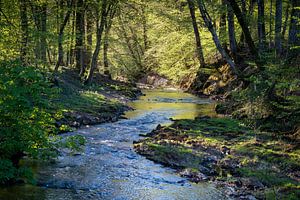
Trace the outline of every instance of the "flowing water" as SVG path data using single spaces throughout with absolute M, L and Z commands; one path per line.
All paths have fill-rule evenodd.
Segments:
M 193 118 L 201 114 L 208 115 L 212 115 L 212 104 L 206 99 L 198 98 L 192 95 L 176 91 L 157 91 L 145 91 L 145 95 L 138 100 L 129 104 L 136 110 L 125 113 L 128 119 L 119 121 L 114 123 L 109 123 L 88 127 L 64 135 L 72 135 L 79 134 L 85 137 L 87 141 L 86 145 L 81 153 L 71 153 L 66 150 L 62 151 L 56 163 L 37 166 L 37 174 L 38 186 L 24 185 L 5 188 L 0 189 L 0 199 L 6 200 L 17 199 L 39 200 L 106 199 L 127 200 L 131 199 L 156 200 L 185 200 L 195 200 L 224 199 L 222 193 L 212 184 L 208 183 L 192 184 L 184 178 L 178 176 L 174 170 L 155 163 L 135 153 L 132 144 L 134 140 L 138 140 L 141 134 L 147 133 L 154 129 L 158 124 L 167 124 L 171 123 L 170 118 L 177 119 L 186 119 Z

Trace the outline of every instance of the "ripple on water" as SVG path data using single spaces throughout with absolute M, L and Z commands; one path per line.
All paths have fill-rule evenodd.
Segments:
M 169 118 L 192 118 L 204 111 L 205 106 L 210 106 L 205 99 L 200 99 L 191 95 L 180 92 L 172 91 L 165 92 L 161 91 L 150 91 L 139 100 L 130 104 L 137 110 L 126 113 L 130 119 L 117 122 L 104 124 L 82 129 L 75 132 L 66 134 L 67 135 L 81 134 L 87 139 L 87 143 L 84 152 L 80 153 L 75 156 L 64 150 L 57 163 L 49 165 L 42 165 L 37 169 L 38 173 L 38 186 L 23 185 L 0 189 L 0 199 L 8 200 L 13 199 L 47 200 L 92 199 L 116 199 L 124 200 L 128 199 L 159 200 L 191 200 L 224 199 L 223 194 L 210 183 L 193 184 L 175 174 L 175 170 L 154 163 L 135 153 L 132 149 L 132 142 L 138 139 L 140 134 L 148 133 L 159 124 L 163 124 L 170 123 Z

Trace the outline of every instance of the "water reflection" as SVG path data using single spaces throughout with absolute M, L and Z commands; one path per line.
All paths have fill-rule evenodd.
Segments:
M 83 136 L 87 139 L 87 143 L 83 152 L 73 154 L 66 150 L 62 150 L 57 162 L 53 164 L 42 164 L 37 166 L 38 178 L 38 186 L 23 185 L 5 188 L 0 189 L 0 200 L 7 200 L 71 200 L 100 199 L 133 200 L 137 199 L 150 200 L 204 200 L 208 199 L 213 200 L 219 200 L 225 198 L 219 190 L 209 183 L 194 184 L 187 181 L 185 178 L 179 177 L 173 169 L 167 168 L 153 162 L 135 153 L 132 149 L 132 144 L 134 140 L 138 140 L 141 134 L 149 132 L 159 124 L 163 124 L 170 123 L 169 117 L 178 119 L 185 118 L 193 118 L 199 114 L 206 114 L 213 115 L 209 101 L 205 99 L 200 99 L 192 95 L 174 91 L 145 91 L 146 95 L 139 100 L 130 104 L 137 110 L 126 113 L 126 115 L 129 119 L 81 129 L 75 132 L 65 134 L 66 136 L 79 134 Z
M 170 91 L 160 90 L 147 90 L 142 92 L 146 95 L 142 96 L 139 100 L 129 103 L 129 106 L 133 107 L 135 110 L 126 113 L 125 117 L 129 118 L 133 118 L 142 114 L 150 111 L 156 111 L 160 110 L 161 111 L 166 110 L 164 111 L 173 110 L 175 115 L 171 117 L 174 119 L 193 119 L 199 115 L 203 115 L 214 116 L 215 114 L 214 109 L 214 104 L 208 99 L 202 99 L 188 93 L 184 93 L 180 91 L 168 90 Z

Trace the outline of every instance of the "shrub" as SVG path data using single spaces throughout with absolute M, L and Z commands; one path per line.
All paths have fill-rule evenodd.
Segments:
M 41 156 L 41 154 L 51 155 L 51 141 L 48 136 L 55 131 L 53 119 L 48 111 L 50 107 L 50 101 L 56 93 L 55 89 L 51 88 L 50 84 L 41 71 L 32 67 L 24 67 L 17 61 L 12 61 L 8 62 L 1 62 L 0 65 L 0 185 L 15 180 L 19 177 L 24 177 L 28 171 L 19 166 L 19 160 L 26 155 L 33 157 Z

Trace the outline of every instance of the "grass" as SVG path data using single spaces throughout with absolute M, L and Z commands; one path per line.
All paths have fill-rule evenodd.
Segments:
M 179 168 L 192 168 L 201 171 L 200 165 L 218 173 L 210 178 L 228 181 L 232 179 L 238 179 L 245 178 L 257 180 L 265 186 L 257 191 L 252 191 L 257 197 L 265 199 L 271 199 L 275 195 L 277 199 L 296 199 L 300 197 L 300 185 L 299 181 L 300 165 L 300 156 L 299 141 L 295 140 L 294 141 L 286 140 L 281 136 L 271 132 L 260 132 L 249 128 L 239 121 L 228 118 L 208 118 L 204 117 L 193 120 L 180 120 L 168 127 L 163 127 L 152 132 L 150 137 L 144 139 L 135 144 L 135 148 L 138 152 L 155 161 Z
M 60 92 L 54 102 L 56 106 L 53 110 L 56 114 L 58 110 L 60 114 L 56 116 L 57 121 L 59 121 L 59 129 L 63 132 L 71 130 L 70 128 L 78 119 L 76 118 L 86 118 L 85 123 L 89 123 L 93 124 L 102 122 L 119 117 L 128 107 L 124 104 L 124 100 L 129 100 L 137 97 L 139 91 L 133 85 L 111 80 L 103 76 L 96 74 L 92 85 L 84 85 L 78 77 L 76 71 L 64 69 L 57 76 L 55 86 L 59 88 Z M 80 126 L 82 122 L 80 119 L 76 126 Z

